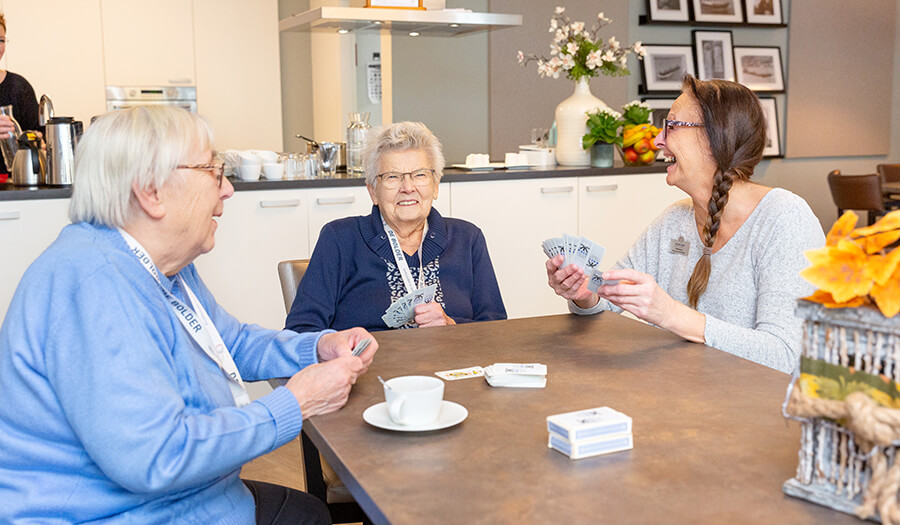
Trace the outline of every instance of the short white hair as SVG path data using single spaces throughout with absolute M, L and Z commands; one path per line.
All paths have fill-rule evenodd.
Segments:
M 435 184 L 439 183 L 442 177 L 445 162 L 440 141 L 422 122 L 403 121 L 385 127 L 372 129 L 367 138 L 364 154 L 365 174 L 366 184 L 374 188 L 382 157 L 385 153 L 400 151 L 421 151 L 425 153 L 429 163 L 429 168 L 434 170 Z
M 114 227 L 125 227 L 134 219 L 138 206 L 132 192 L 133 183 L 144 189 L 162 187 L 179 164 L 194 152 L 211 149 L 213 141 L 210 127 L 200 116 L 173 106 L 140 106 L 109 112 L 96 119 L 82 137 L 76 149 L 73 191 L 69 209 L 69 217 L 72 222 L 89 222 Z

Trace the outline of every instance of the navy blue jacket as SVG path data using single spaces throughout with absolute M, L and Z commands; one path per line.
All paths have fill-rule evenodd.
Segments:
M 319 331 L 327 327 L 339 330 L 360 326 L 372 331 L 388 329 L 381 318 L 391 303 L 407 293 L 393 257 L 377 205 L 370 215 L 344 218 L 330 222 L 323 227 L 306 272 L 298 288 L 297 294 L 286 321 L 286 328 L 299 332 Z M 505 319 L 506 314 L 483 234 L 477 227 L 467 221 L 442 217 L 433 207 L 428 217 L 429 229 L 421 250 L 426 285 L 437 283 L 435 299 L 457 323 Z M 419 257 L 415 255 L 405 257 L 415 280 L 419 277 Z

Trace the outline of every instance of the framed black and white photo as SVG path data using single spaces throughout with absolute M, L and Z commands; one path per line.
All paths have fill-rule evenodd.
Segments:
M 650 106 L 651 110 L 650 117 L 650 123 L 660 129 L 662 129 L 666 118 L 676 98 L 642 98 L 642 101 Z
M 728 31 L 710 31 L 694 30 L 692 33 L 697 72 L 699 80 L 709 80 L 718 79 L 734 81 L 735 77 L 734 61 L 732 43 L 732 33 Z
M 689 22 L 688 0 L 647 0 L 647 12 L 651 21 L 678 21 Z
M 642 69 L 645 88 L 649 92 L 677 92 L 681 90 L 682 80 L 685 73 L 695 75 L 691 46 L 683 45 L 644 45 L 647 54 L 642 63 Z
M 746 19 L 747 23 L 762 24 L 783 24 L 781 0 L 744 0 Z
M 766 145 L 763 151 L 763 157 L 776 157 L 781 156 L 781 147 L 779 133 L 779 125 L 777 117 L 776 102 L 774 98 L 766 97 L 768 98 L 760 98 L 760 102 L 766 119 Z
M 739 46 L 734 48 L 734 58 L 736 73 L 736 81 L 755 91 L 770 92 L 784 92 L 784 83 L 780 47 L 754 46 Z
M 741 7 L 741 0 L 693 0 L 693 6 L 694 20 L 698 22 L 712 22 L 741 23 L 744 21 L 743 14 Z

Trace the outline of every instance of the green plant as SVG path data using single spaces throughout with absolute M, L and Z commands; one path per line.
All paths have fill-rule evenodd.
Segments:
M 647 103 L 635 100 L 623 106 L 623 113 L 624 123 L 627 125 L 637 125 L 651 122 L 649 118 L 650 117 L 651 109 Z
M 625 122 L 622 118 L 622 114 L 609 108 L 602 108 L 587 113 L 588 117 L 587 121 L 588 133 L 583 136 L 582 143 L 585 150 L 589 149 L 597 142 L 622 145 L 622 138 L 617 131 Z

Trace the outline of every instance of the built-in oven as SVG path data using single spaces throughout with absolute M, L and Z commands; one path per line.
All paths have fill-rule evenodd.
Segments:
M 107 111 L 143 105 L 171 105 L 183 108 L 193 113 L 197 113 L 196 87 L 192 86 L 166 86 L 156 87 L 134 86 L 106 86 Z

